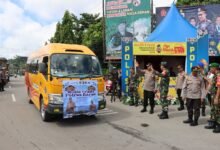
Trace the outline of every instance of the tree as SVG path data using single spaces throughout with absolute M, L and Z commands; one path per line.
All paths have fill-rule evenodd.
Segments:
M 220 2 L 220 0 L 177 0 L 177 5 L 179 6 L 190 5 L 191 6 L 200 5 L 215 4 L 219 4 Z
M 101 19 L 100 21 L 94 24 L 91 24 L 88 28 L 83 34 L 83 39 L 82 44 L 86 45 L 87 46 L 93 50 L 94 52 L 98 57 L 101 62 L 103 62 L 103 24 Z

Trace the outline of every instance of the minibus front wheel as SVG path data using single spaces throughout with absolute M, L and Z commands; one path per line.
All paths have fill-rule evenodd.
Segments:
M 49 121 L 50 121 L 51 117 L 50 115 L 46 110 L 44 106 L 44 102 L 43 98 L 41 98 L 40 103 L 40 112 L 42 120 L 46 122 Z

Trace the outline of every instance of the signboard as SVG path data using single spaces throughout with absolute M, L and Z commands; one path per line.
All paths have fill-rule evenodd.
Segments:
M 191 24 L 198 29 L 198 33 L 199 37 L 204 35 L 208 33 L 209 35 L 209 56 L 220 56 L 220 9 L 220 4 L 212 4 L 214 5 L 196 6 L 178 7 L 178 8 L 180 12 L 189 22 Z M 156 15 L 157 25 L 160 23 L 167 14 L 169 7 L 158 7 L 160 8 L 156 8 Z
M 133 67 L 133 49 L 132 42 L 133 42 L 132 38 L 122 38 L 122 57 L 121 61 L 122 77 L 122 91 L 126 96 L 128 93 L 128 80 L 130 73 L 130 68 Z
M 197 55 L 197 38 L 189 38 L 187 41 L 187 52 L 186 65 L 186 69 L 188 75 L 189 73 L 190 75 L 191 71 L 192 66 L 196 66 L 197 64 L 197 57 L 196 59 Z
M 129 37 L 134 39 L 134 41 L 144 41 L 148 36 L 151 32 L 151 18 L 150 11 L 151 9 L 150 0 L 105 0 L 105 21 L 106 29 L 105 27 L 106 49 L 106 59 L 121 59 L 122 46 L 121 43 L 121 38 L 125 37 Z
M 199 62 L 202 62 L 204 65 L 205 71 L 208 71 L 209 58 L 208 53 L 208 35 L 205 35 L 205 36 L 198 38 L 200 39 L 192 38 L 188 39 L 187 42 L 187 57 L 186 61 L 187 61 L 186 69 L 188 74 L 191 73 L 191 67 L 193 66 L 197 66 Z
M 98 90 L 97 81 L 89 80 L 82 80 L 78 81 L 63 81 L 63 102 L 64 100 L 63 107 L 63 118 L 70 118 L 76 115 L 86 114 L 87 115 L 93 115 L 97 113 L 98 108 L 99 104 L 98 97 Z
M 133 43 L 134 55 L 145 55 L 168 56 L 186 56 L 186 43 L 184 42 L 178 42 L 174 43 L 168 42 L 135 42 Z

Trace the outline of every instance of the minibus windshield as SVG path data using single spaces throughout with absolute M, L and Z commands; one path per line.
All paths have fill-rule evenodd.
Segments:
M 59 77 L 72 77 L 81 78 L 92 77 L 101 76 L 102 74 L 102 73 L 99 61 L 96 56 L 89 55 L 71 54 L 53 54 L 51 57 L 50 71 L 52 76 Z

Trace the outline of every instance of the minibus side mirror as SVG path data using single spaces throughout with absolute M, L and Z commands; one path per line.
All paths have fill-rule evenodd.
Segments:
M 47 71 L 47 68 L 45 63 L 40 63 L 39 66 L 39 72 L 45 75 L 46 75 Z

